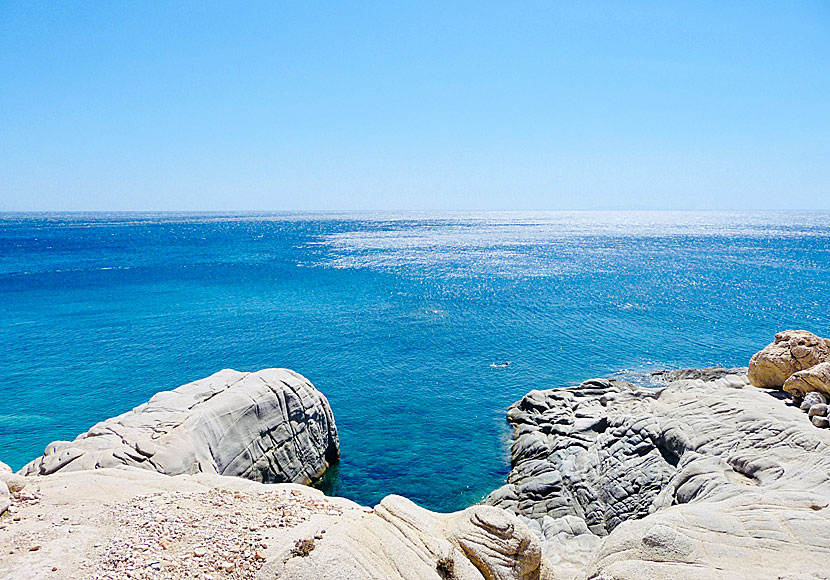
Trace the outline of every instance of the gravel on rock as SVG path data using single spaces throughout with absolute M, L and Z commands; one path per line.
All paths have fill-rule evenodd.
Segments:
M 341 515 L 342 508 L 322 498 L 313 498 L 297 490 L 284 490 L 255 493 L 212 489 L 204 492 L 188 492 L 158 493 L 134 498 L 129 502 L 110 507 L 109 516 L 121 531 L 100 548 L 92 570 L 83 580 L 112 580 L 126 578 L 138 580 L 194 579 L 213 580 L 252 580 L 265 561 L 269 528 L 289 528 L 307 520 L 314 514 Z

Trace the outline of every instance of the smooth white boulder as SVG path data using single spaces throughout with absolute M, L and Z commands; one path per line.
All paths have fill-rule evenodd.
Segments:
M 97 424 L 74 440 L 51 443 L 41 457 L 24 466 L 20 473 L 26 475 L 48 475 L 58 472 L 128 466 L 156 471 L 167 475 L 190 474 L 202 472 L 237 476 L 256 481 L 308 483 L 322 476 L 329 465 L 339 458 L 339 444 L 333 414 L 326 398 L 304 377 L 288 369 L 267 369 L 249 373 L 226 369 L 208 377 L 155 395 L 147 402 L 128 412 Z

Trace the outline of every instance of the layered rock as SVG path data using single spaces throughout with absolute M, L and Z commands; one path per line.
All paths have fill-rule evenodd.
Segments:
M 57 473 L 48 477 L 31 478 L 26 490 L 15 497 L 15 519 L 0 519 L 0 577 L 10 580 L 103 580 L 108 578 L 159 579 L 231 578 L 238 580 L 312 579 L 317 580 L 538 580 L 545 569 L 538 540 L 515 515 L 490 506 L 475 506 L 454 514 L 434 514 L 398 496 L 389 496 L 372 510 L 342 498 L 329 498 L 311 488 L 288 484 L 267 484 L 204 473 L 170 477 L 142 469 L 124 468 Z
M 787 330 L 776 334 L 774 342 L 755 354 L 750 360 L 748 374 L 749 380 L 754 386 L 764 388 L 781 388 L 793 374 L 810 368 L 820 363 L 830 361 L 830 340 L 822 338 L 810 332 L 802 330 Z
M 646 578 L 735 578 L 824 577 L 830 545 L 830 433 L 816 429 L 785 393 L 756 390 L 743 374 L 712 373 L 674 381 L 662 388 L 642 388 L 621 381 L 593 380 L 572 388 L 531 392 L 509 410 L 508 417 L 514 429 L 511 473 L 507 485 L 492 493 L 486 502 L 518 513 L 542 540 L 543 549 L 558 577 L 633 579 Z
M 804 370 L 793 373 L 785 382 L 783 386 L 783 390 L 795 396 L 800 398 L 811 392 L 818 392 L 826 395 L 830 395 L 830 362 L 823 362 Z
M 288 538 L 282 558 L 275 558 L 263 571 L 263 577 L 297 580 L 382 580 L 402 578 L 424 580 L 450 579 L 465 580 L 538 580 L 544 572 L 539 541 L 515 515 L 497 508 L 478 505 L 453 514 L 437 514 L 423 509 L 401 496 L 387 496 L 372 512 L 349 511 L 336 521 L 312 521 L 307 527 L 298 527 Z M 296 557 L 296 547 L 309 538 L 325 539 L 314 544 L 304 557 Z
M 58 441 L 47 446 L 44 455 L 24 466 L 20 473 L 26 475 L 47 475 L 61 472 L 126 466 L 150 470 L 169 475 L 207 473 L 237 476 L 256 481 L 308 483 L 322 476 L 329 465 L 339 458 L 339 443 L 333 415 L 327 400 L 307 379 L 288 369 L 269 369 L 248 373 L 226 369 L 208 377 L 155 395 L 147 402 L 128 412 L 99 423 L 72 441 Z

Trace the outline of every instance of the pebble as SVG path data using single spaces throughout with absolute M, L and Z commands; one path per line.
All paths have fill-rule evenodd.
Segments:
M 178 580 L 211 580 L 215 579 L 254 580 L 267 558 L 266 549 L 268 545 L 262 532 L 257 532 L 264 526 L 287 528 L 305 522 L 315 513 L 341 514 L 343 509 L 327 500 L 308 496 L 299 490 L 283 490 L 262 493 L 233 492 L 222 490 L 158 493 L 137 497 L 124 504 L 110 506 L 110 513 L 119 532 L 105 544 L 84 580 L 113 580 L 119 578 L 130 578 L 136 580 L 160 580 L 174 577 Z
M 799 408 L 804 411 L 808 411 L 813 405 L 820 404 L 826 404 L 827 402 L 825 398 L 821 393 L 815 392 L 810 392 L 805 395 Z
M 827 416 L 828 412 L 828 408 L 827 404 L 822 403 L 818 403 L 811 406 L 808 411 L 808 417 L 819 416 Z
M 830 419 L 827 417 L 817 415 L 811 416 L 811 422 L 817 427 L 821 428 L 825 428 L 830 427 Z

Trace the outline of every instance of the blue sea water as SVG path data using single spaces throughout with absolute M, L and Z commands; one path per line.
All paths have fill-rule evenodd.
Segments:
M 503 482 L 509 470 L 509 431 L 504 419 L 507 407 L 531 389 L 570 385 L 595 376 L 717 364 L 740 367 L 779 330 L 795 326 L 830 336 L 830 215 L 823 213 L 556 212 L 552 213 L 388 214 L 0 214 L 0 459 L 18 469 L 54 439 L 69 439 L 98 421 L 130 409 L 154 394 L 228 367 L 248 371 L 274 366 L 293 368 L 306 376 L 330 398 L 341 437 L 342 460 L 332 483 L 334 493 L 371 505 L 389 492 L 405 495 L 432 509 L 451 510 L 469 505 Z

